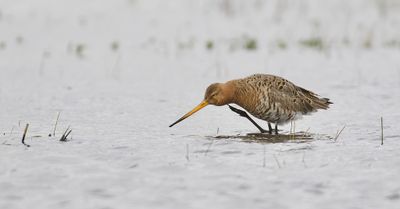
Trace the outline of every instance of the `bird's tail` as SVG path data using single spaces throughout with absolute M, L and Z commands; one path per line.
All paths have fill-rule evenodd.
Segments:
M 318 109 L 328 109 L 330 104 L 334 104 L 331 102 L 330 102 L 329 98 L 318 98 L 318 100 L 314 102 L 316 105 Z
M 309 101 L 310 106 L 312 106 L 315 111 L 318 109 L 328 109 L 330 104 L 333 104 L 330 100 L 329 98 L 322 98 L 318 95 L 308 90 L 304 89 L 300 87 L 301 92 L 306 96 L 308 101 Z

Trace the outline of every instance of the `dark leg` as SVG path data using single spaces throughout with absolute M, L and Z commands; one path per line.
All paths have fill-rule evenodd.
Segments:
M 269 134 L 273 134 L 272 133 L 273 130 L 271 125 L 270 122 L 268 122 Z
M 243 117 L 247 118 L 251 122 L 259 129 L 261 133 L 266 133 L 267 131 L 260 127 L 246 112 L 233 107 L 229 105 L 228 105 L 231 110 L 236 113 Z M 270 129 L 270 133 L 272 130 L 273 129 Z
M 275 127 L 275 134 L 278 135 L 278 124 L 276 122 Z

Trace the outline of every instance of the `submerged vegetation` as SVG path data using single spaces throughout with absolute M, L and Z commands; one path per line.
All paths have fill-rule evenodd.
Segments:
M 390 40 L 385 42 L 382 44 L 386 47 L 391 48 L 400 48 L 400 40 Z
M 206 49 L 211 50 L 214 48 L 214 42 L 210 40 L 209 39 L 206 43 Z
M 245 42 L 244 47 L 246 50 L 256 50 L 257 48 L 257 40 L 253 38 L 246 38 Z
M 111 50 L 114 51 L 118 51 L 120 46 L 118 42 L 117 41 L 113 41 L 111 44 Z
M 310 48 L 318 50 L 323 50 L 325 47 L 324 41 L 319 37 L 311 37 L 313 38 L 306 39 L 299 41 L 299 44 L 304 47 Z
M 0 50 L 5 49 L 7 45 L 6 46 L 6 42 L 2 41 L 0 41 Z
M 83 58 L 84 56 L 84 52 L 86 48 L 84 44 L 77 44 L 75 47 L 75 51 L 76 55 L 80 58 Z
M 283 50 L 287 48 L 287 43 L 283 40 L 278 40 L 276 44 L 276 45 L 279 49 Z

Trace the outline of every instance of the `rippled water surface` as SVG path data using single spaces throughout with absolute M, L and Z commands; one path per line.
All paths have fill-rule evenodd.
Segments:
M 245 6 L 238 15 L 234 2 L 232 10 L 225 10 L 221 0 L 219 5 L 206 0 L 204 4 L 176 2 L 167 4 L 156 1 L 112 1 L 99 5 L 91 1 L 80 3 L 73 1 L 59 5 L 43 0 L 36 3 L 5 1 L 0 4 L 0 43 L 5 43 L 0 50 L 0 168 L 0 208 L 282 208 L 397 208 L 400 203 L 400 183 L 396 180 L 400 173 L 400 131 L 399 122 L 400 84 L 400 49 L 383 45 L 398 33 L 392 26 L 399 18 L 398 13 L 389 12 L 385 18 L 376 15 L 376 4 L 357 1 L 348 4 L 348 19 L 334 21 L 323 15 L 332 7 L 343 12 L 335 3 L 323 5 L 311 1 L 302 5 L 288 6 L 286 16 L 266 16 L 269 6 L 275 6 L 275 1 L 265 1 L 259 14 Z M 289 136 L 290 124 L 281 127 L 283 135 L 277 138 L 260 136 L 250 122 L 225 107 L 209 106 L 172 128 L 167 127 L 202 100 L 205 89 L 209 84 L 247 76 L 255 73 L 265 73 L 278 75 L 334 101 L 332 107 L 296 121 L 296 137 Z M 385 34 L 371 36 L 372 47 L 364 46 L 365 37 L 351 28 L 347 36 L 343 25 L 346 21 L 351 26 L 360 24 L 361 30 L 379 27 Z M 316 32 L 332 44 L 321 49 L 298 45 L 298 41 L 305 37 L 312 37 Z M 310 9 L 305 12 L 324 24 L 316 26 L 306 18 L 300 18 L 297 26 L 289 24 L 298 18 L 296 11 L 304 6 Z M 237 49 L 242 36 L 257 37 L 257 50 Z M 332 31 L 349 38 L 349 44 L 336 43 Z M 30 123 L 26 141 L 31 147 L 20 144 L 25 123 Z M 60 142 L 59 138 L 69 126 L 72 131 L 67 142 Z M 270 43 L 280 39 L 287 41 L 284 50 Z M 54 124 L 59 111 L 60 115 L 55 136 L 48 137 L 54 130 Z M 381 117 L 383 117 L 384 144 L 381 145 Z M 215 41 L 213 50 L 207 49 L 207 40 Z M 361 4 L 370 9 L 356 10 Z M 275 18 L 283 18 L 279 24 L 274 22 Z M 256 121 L 266 129 L 266 122 Z M 282 27 L 294 32 L 282 32 Z M 361 22 L 360 17 L 371 17 Z M 266 24 L 270 30 L 262 29 Z

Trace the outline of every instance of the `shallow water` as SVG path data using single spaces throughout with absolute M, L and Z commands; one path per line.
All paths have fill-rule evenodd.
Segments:
M 210 18 L 197 9 L 196 5 L 185 3 L 182 11 L 172 4 L 164 11 L 158 1 L 144 1 L 135 6 L 123 1 L 98 5 L 90 1 L 82 4 L 75 2 L 55 5 L 44 0 L 36 4 L 3 2 L 0 23 L 7 45 L 0 53 L 5 59 L 0 59 L 0 208 L 210 208 L 397 208 L 400 202 L 400 184 L 396 180 L 400 171 L 398 152 L 400 148 L 400 129 L 398 125 L 400 94 L 400 51 L 395 48 L 379 47 L 380 39 L 374 36 L 375 48 L 333 47 L 325 51 L 301 48 L 290 42 L 286 50 L 274 50 L 263 44 L 281 37 L 281 28 L 290 23 L 282 22 L 283 26 L 270 25 L 271 34 L 261 31 L 260 46 L 256 51 L 230 51 L 218 47 L 213 51 L 205 50 L 201 40 L 214 39 L 224 43 L 232 39 L 231 35 L 241 36 L 243 31 L 253 31 L 266 23 L 246 13 L 241 15 L 243 22 L 215 14 L 211 28 L 204 34 L 201 18 Z M 251 123 L 230 111 L 228 107 L 207 107 L 172 128 L 167 126 L 201 101 L 207 85 L 249 75 L 255 73 L 268 73 L 282 76 L 333 101 L 332 107 L 296 121 L 296 133 L 308 132 L 306 139 L 285 135 L 271 143 L 263 135 L 247 135 L 258 131 Z M 307 33 L 308 19 L 300 19 L 293 33 L 293 40 Z M 398 15 L 391 13 L 379 27 L 388 34 L 397 35 L 388 22 L 398 20 Z M 374 17 L 369 9 L 349 15 L 349 25 L 357 25 L 359 17 Z M 184 49 L 174 46 L 192 36 L 197 38 L 192 49 Z M 20 139 L 26 123 L 30 124 L 26 141 L 31 147 L 22 146 Z M 86 45 L 82 57 L 68 47 L 78 43 Z M 72 131 L 67 143 L 58 140 L 69 125 Z M 328 33 L 341 25 L 332 20 L 332 28 L 319 29 L 329 38 Z M 53 131 L 57 112 L 61 112 L 55 136 L 47 137 Z M 296 8 L 288 7 L 289 20 L 297 19 Z M 111 51 L 110 44 L 117 38 L 120 44 L 119 51 Z M 380 146 L 381 138 L 380 116 L 384 122 L 384 145 Z M 365 3 L 356 0 L 348 7 L 352 11 Z M 21 45 L 14 41 L 18 33 L 25 38 Z M 289 124 L 279 128 L 286 134 L 291 129 Z M 373 25 L 375 19 L 363 22 L 367 28 Z M 177 11 L 174 16 L 165 17 L 167 11 Z M 345 126 L 343 131 L 335 141 L 336 133 Z M 309 14 L 320 14 L 311 8 Z M 189 14 L 197 18 L 181 18 Z M 331 10 L 322 6 L 322 13 Z M 211 3 L 200 8 L 214 7 Z M 43 56 L 43 51 L 50 52 L 49 56 Z M 267 123 L 257 120 L 265 128 Z M 189 22 L 195 26 L 186 28 Z M 323 18 L 324 23 L 331 21 Z

